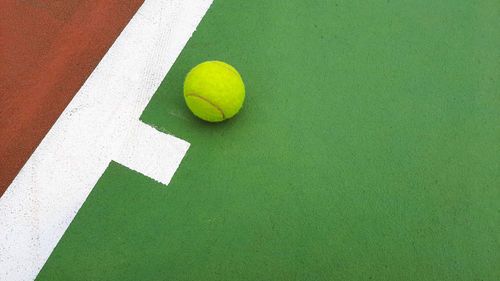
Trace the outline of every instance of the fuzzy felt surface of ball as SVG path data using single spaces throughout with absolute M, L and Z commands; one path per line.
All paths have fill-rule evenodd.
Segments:
M 220 61 L 206 61 L 196 66 L 188 73 L 184 82 L 184 97 L 187 105 L 194 115 L 206 121 L 213 122 L 219 122 L 233 117 L 241 108 L 245 98 L 245 87 L 241 77 L 235 68 L 228 64 Z

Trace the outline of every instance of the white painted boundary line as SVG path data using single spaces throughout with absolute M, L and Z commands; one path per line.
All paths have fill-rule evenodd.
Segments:
M 189 143 L 161 133 L 137 120 L 211 4 L 213 0 L 146 0 L 142 6 L 54 125 L 4 194 L 0 199 L 0 280 L 34 280 L 72 220 L 111 160 L 115 160 L 160 182 L 168 184 L 188 148 Z
M 131 135 L 127 137 L 127 141 L 118 153 L 114 156 L 113 160 L 129 168 L 139 172 L 164 184 L 167 186 L 171 179 L 189 146 L 189 144 L 175 137 L 158 132 L 153 128 L 139 121 L 132 125 L 130 131 Z

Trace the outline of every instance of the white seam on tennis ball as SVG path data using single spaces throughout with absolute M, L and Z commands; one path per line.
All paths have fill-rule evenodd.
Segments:
M 185 96 L 192 97 L 196 97 L 201 99 L 205 101 L 214 107 L 221 113 L 223 120 L 226 120 L 225 115 L 221 108 L 219 107 L 215 104 L 209 100 L 205 98 L 195 94 L 188 94 Z
M 223 67 L 229 70 L 233 73 L 239 75 L 239 73 L 233 69 L 227 66 L 223 63 L 219 61 L 211 61 L 209 62 L 214 63 Z

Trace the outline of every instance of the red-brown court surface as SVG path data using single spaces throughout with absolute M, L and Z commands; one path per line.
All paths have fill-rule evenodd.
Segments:
M 114 0 L 103 1 L 93 0 L 72 1 L 58 0 L 3 0 L 0 6 L 1 11 L 0 24 L 2 43 L 0 54 L 0 195 L 4 193 L 19 171 L 65 108 L 140 6 L 144 0 L 130 0 L 126 1 Z

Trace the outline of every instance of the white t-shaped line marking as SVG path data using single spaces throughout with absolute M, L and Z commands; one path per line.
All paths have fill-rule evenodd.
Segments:
M 159 132 L 137 120 L 211 4 L 213 0 L 147 0 L 123 31 L 38 147 L 4 194 L 0 199 L 0 280 L 33 280 L 40 270 L 96 183 L 111 161 L 115 160 L 164 184 L 168 184 L 189 146 L 187 142 Z

